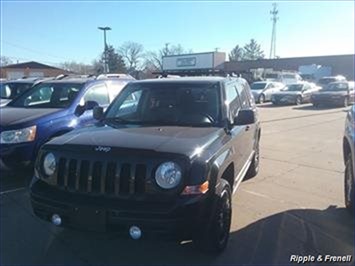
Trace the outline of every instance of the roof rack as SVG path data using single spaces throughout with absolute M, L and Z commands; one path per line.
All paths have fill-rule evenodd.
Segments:
M 53 79 L 58 80 L 60 80 L 72 78 L 94 78 L 97 76 L 93 75 L 86 75 L 70 74 L 61 74 L 57 76 Z
M 101 79 L 113 79 L 111 78 L 117 79 L 115 78 L 120 79 L 130 79 L 134 80 L 134 79 L 131 75 L 122 73 L 113 73 L 109 74 L 101 74 L 95 78 L 98 80 Z

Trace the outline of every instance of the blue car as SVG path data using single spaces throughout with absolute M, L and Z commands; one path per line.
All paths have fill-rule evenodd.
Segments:
M 83 127 L 94 123 L 92 111 L 95 106 L 107 107 L 126 84 L 132 80 L 112 79 L 78 78 L 64 77 L 59 80 L 52 80 L 44 81 L 34 86 L 14 99 L 6 106 L 0 109 L 0 168 L 10 170 L 29 165 L 35 160 L 39 148 L 45 143 L 51 139 L 66 133 L 76 128 Z

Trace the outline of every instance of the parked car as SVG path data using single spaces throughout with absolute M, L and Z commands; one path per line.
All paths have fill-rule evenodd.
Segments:
M 256 102 L 259 103 L 263 103 L 267 101 L 270 101 L 271 99 L 272 94 L 275 93 L 279 92 L 285 85 L 281 83 L 277 82 L 272 82 L 258 81 L 260 82 L 256 82 L 252 83 L 251 88 L 252 93 Z
M 313 93 L 319 90 L 320 88 L 311 83 L 306 82 L 302 82 L 300 83 L 292 84 L 288 85 L 278 93 L 273 94 L 271 100 L 274 105 L 287 104 L 294 104 L 299 105 L 310 101 L 312 93 Z
M 323 77 L 319 79 L 317 85 L 321 87 L 321 88 L 325 88 L 329 83 L 338 82 L 342 81 L 346 81 L 346 78 L 344 76 L 338 75 L 336 76 L 329 76 Z
M 31 186 L 31 202 L 35 215 L 56 225 L 75 228 L 80 230 L 113 231 L 123 232 L 135 239 L 145 236 L 165 236 L 180 239 L 192 239 L 199 248 L 222 252 L 228 242 L 232 211 L 232 194 L 245 176 L 252 177 L 258 173 L 259 165 L 259 143 L 261 131 L 256 107 L 247 82 L 242 78 L 202 77 L 198 78 L 158 79 L 133 82 L 126 86 L 104 114 L 102 107 L 94 108 L 94 117 L 100 121 L 91 127 L 76 130 L 54 139 L 42 146 L 35 165 L 35 174 Z M 132 97 L 136 99 L 133 109 L 131 103 Z
M 345 168 L 344 175 L 344 184 L 345 206 L 353 216 L 355 213 L 354 199 L 355 195 L 354 190 L 355 192 L 354 166 L 355 152 L 354 154 L 355 137 L 354 139 L 355 122 L 354 118 L 355 106 L 351 106 L 353 107 L 348 111 L 345 124 L 345 130 L 343 140 L 343 156 Z
M 282 72 L 275 72 L 267 73 L 265 76 L 266 81 L 270 81 L 279 82 L 285 84 L 285 85 L 297 83 L 302 81 L 302 77 L 297 73 L 293 72 L 280 71 Z
M 106 108 L 128 81 L 103 79 L 99 80 L 83 78 L 77 78 L 65 77 L 60 80 L 54 80 L 44 81 L 34 86 L 13 100 L 5 107 L 1 108 L 0 134 L 1 161 L 0 159 L 1 168 L 6 169 L 15 169 L 20 166 L 27 165 L 35 160 L 38 150 L 46 141 L 70 131 L 75 128 L 84 126 L 93 123 L 92 114 L 93 106 L 100 105 Z
M 317 107 L 321 105 L 338 105 L 346 107 L 350 104 L 354 104 L 354 82 L 340 81 L 342 82 L 337 82 L 329 83 L 326 87 L 315 93 L 311 97 L 311 101 L 314 107 Z
M 20 94 L 29 89 L 40 79 L 38 78 L 25 78 L 23 79 L 14 80 L 10 81 L 7 81 L 0 83 L 1 97 L 0 103 L 0 107 L 2 107 L 6 105 L 13 99 Z

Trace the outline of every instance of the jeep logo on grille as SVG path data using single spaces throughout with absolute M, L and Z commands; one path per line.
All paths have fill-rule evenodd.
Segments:
M 105 152 L 106 153 L 110 151 L 111 149 L 111 147 L 100 146 L 96 146 L 98 147 L 95 147 L 95 151 L 101 152 Z

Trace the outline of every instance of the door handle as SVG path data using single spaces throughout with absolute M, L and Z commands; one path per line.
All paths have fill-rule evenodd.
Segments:
M 248 124 L 245 128 L 245 131 L 249 131 L 250 127 Z

